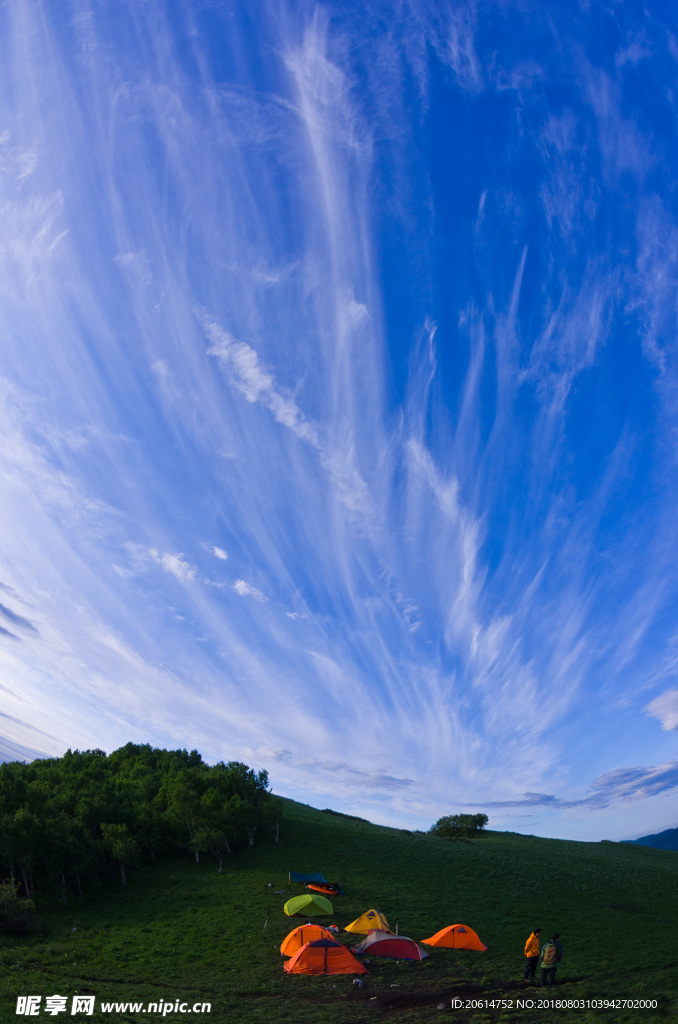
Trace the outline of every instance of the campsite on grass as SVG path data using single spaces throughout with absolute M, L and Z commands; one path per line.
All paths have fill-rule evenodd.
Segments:
M 535 1006 L 516 1009 L 516 999 L 536 999 L 523 980 L 525 939 L 535 927 L 560 932 L 564 955 L 552 994 L 563 1000 L 619 998 L 657 1000 L 656 1009 L 559 1010 L 552 1018 L 562 1024 L 591 1020 L 652 1023 L 674 1021 L 678 1008 L 678 985 L 674 951 L 678 946 L 678 855 L 672 852 L 616 843 L 581 843 L 490 831 L 467 843 L 375 825 L 285 800 L 278 843 L 263 830 L 225 859 L 221 875 L 216 857 L 144 858 L 128 868 L 126 889 L 117 876 L 84 888 L 84 897 L 70 896 L 67 909 L 57 895 L 40 895 L 38 924 L 27 936 L 5 931 L 0 938 L 0 1020 L 14 1020 L 17 994 L 92 993 L 109 1000 L 200 999 L 211 1003 L 210 1021 L 250 1024 L 264 1020 L 284 1024 L 365 1024 L 369 1021 L 425 1022 L 434 1016 L 459 1021 L 544 1024 L 547 1019 Z M 306 881 L 291 881 L 290 868 L 306 867 L 347 891 L 328 915 L 309 920 L 285 916 L 284 904 L 305 892 Z M 355 954 L 375 924 L 393 936 L 397 930 L 430 953 L 423 961 Z M 301 973 L 283 969 L 304 946 L 319 939 L 327 943 L 298 958 L 308 972 L 335 962 L 354 969 L 347 974 Z M 478 935 L 486 951 L 460 948 L 459 924 Z M 456 925 L 453 945 L 433 945 L 438 933 Z M 92 1019 L 119 1024 L 126 1017 L 112 1014 Z M 137 1015 L 126 1019 L 149 1024 L 158 1017 Z M 288 938 L 301 944 L 293 951 L 281 948 Z M 451 1010 L 453 998 L 469 1005 L 462 1011 Z M 380 917 L 358 925 L 370 911 Z M 361 966 L 359 975 L 345 951 Z

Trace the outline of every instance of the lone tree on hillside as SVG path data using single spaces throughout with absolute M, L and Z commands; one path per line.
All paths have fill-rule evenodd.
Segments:
M 442 817 L 430 828 L 428 833 L 448 838 L 471 837 L 480 835 L 488 822 L 488 816 L 482 812 L 474 815 L 468 814 L 457 814 Z
M 120 867 L 122 886 L 126 888 L 126 869 L 129 863 L 137 859 L 138 851 L 138 846 L 134 838 L 129 833 L 126 824 L 112 824 L 102 823 L 100 827 L 103 836 L 104 844 Z

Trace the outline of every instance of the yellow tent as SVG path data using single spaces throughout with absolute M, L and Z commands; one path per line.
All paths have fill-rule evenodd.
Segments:
M 353 922 L 345 927 L 344 931 L 360 934 L 367 934 L 372 930 L 392 932 L 385 917 L 381 912 L 371 909 L 366 912 Z

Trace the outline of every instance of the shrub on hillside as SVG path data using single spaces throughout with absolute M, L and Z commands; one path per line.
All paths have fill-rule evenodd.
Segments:
M 429 833 L 446 838 L 468 838 L 480 835 L 488 822 L 489 818 L 486 814 L 480 813 L 474 815 L 468 814 L 459 814 L 443 816 L 429 829 Z
M 32 899 L 25 897 L 21 898 L 18 893 L 19 885 L 12 878 L 0 882 L 0 923 L 11 930 L 25 934 L 28 932 L 30 924 L 35 916 L 35 909 Z

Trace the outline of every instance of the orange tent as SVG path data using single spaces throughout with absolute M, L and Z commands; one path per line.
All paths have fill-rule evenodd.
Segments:
M 421 940 L 422 943 L 430 946 L 447 948 L 468 949 L 480 951 L 484 951 L 488 948 L 481 942 L 477 934 L 466 925 L 456 924 L 444 928 L 427 940 Z
M 284 971 L 289 973 L 312 974 L 316 975 L 327 974 L 365 974 L 369 973 L 347 948 L 334 940 L 324 938 L 305 943 L 284 965 Z
M 280 950 L 281 955 L 291 956 L 304 945 L 309 942 L 317 939 L 326 938 L 331 939 L 336 942 L 336 940 L 331 932 L 321 926 L 313 924 L 306 924 L 296 928 L 287 935 L 282 944 Z

